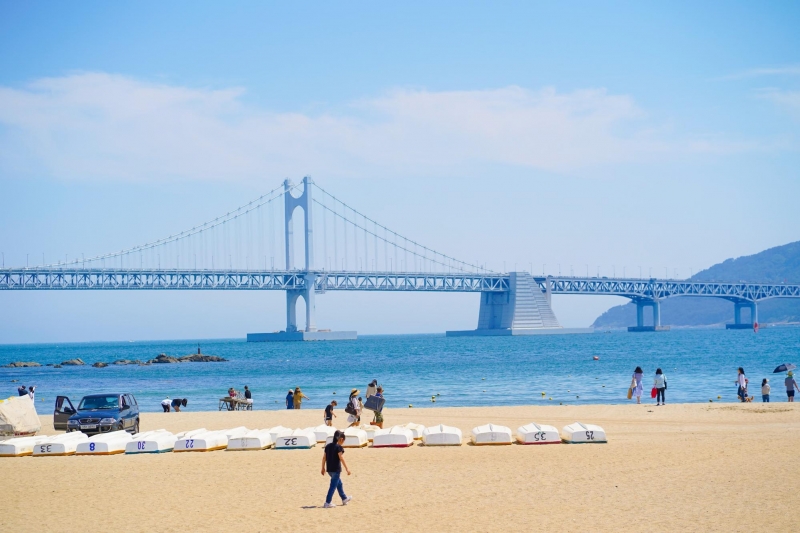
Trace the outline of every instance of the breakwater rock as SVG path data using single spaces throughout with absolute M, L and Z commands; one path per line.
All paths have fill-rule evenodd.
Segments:
M 75 359 L 68 360 L 61 363 L 59 363 L 63 366 L 84 366 L 86 363 L 79 358 L 75 358 Z
M 116 360 L 112 363 L 110 364 L 117 365 L 139 365 L 146 364 L 139 360 L 135 360 L 119 359 L 120 360 Z
M 13 362 L 3 366 L 3 368 L 21 368 L 36 367 L 40 367 L 41 364 L 34 362 L 25 362 L 20 361 L 16 362 Z
M 213 355 L 195 354 L 184 356 L 179 358 L 179 362 L 226 362 L 227 359 Z
M 97 368 L 103 368 L 108 366 L 108 364 L 104 362 L 96 362 L 92 364 L 92 367 Z

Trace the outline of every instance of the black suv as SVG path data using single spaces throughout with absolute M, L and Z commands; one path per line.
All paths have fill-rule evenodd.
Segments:
M 139 407 L 135 398 L 131 393 L 98 394 L 83 396 L 76 410 L 68 397 L 64 396 L 57 396 L 54 413 L 54 428 L 68 431 L 81 431 L 89 435 L 120 430 L 125 430 L 133 434 L 139 433 Z

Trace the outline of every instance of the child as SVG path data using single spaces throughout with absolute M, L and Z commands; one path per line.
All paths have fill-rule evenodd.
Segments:
M 325 408 L 324 417 L 324 422 L 326 426 L 332 426 L 332 418 L 337 416 L 333 412 L 334 408 L 337 404 L 336 400 L 332 400 L 329 405 Z
M 761 393 L 762 391 L 762 402 L 766 403 L 770 403 L 770 386 L 767 378 L 762 379 Z
M 331 480 L 325 503 L 323 508 L 333 508 L 332 499 L 334 492 L 338 490 L 339 495 L 342 500 L 342 505 L 346 505 L 353 499 L 344 493 L 342 481 L 340 480 L 342 464 L 349 476 L 351 473 L 343 457 L 344 450 L 342 446 L 345 436 L 343 431 L 336 430 L 332 441 L 325 446 L 322 462 L 321 473 L 324 477 L 326 471 L 326 467 Z

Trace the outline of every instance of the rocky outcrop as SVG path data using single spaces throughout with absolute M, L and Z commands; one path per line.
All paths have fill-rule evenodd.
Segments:
M 119 359 L 121 360 L 117 360 L 112 363 L 114 365 L 140 365 L 145 364 L 141 361 L 139 360 L 135 360 Z
M 155 358 L 148 361 L 148 363 L 180 363 L 179 359 L 167 355 L 162 353 Z
M 61 363 L 62 366 L 83 366 L 87 363 L 83 362 L 80 358 L 76 358 L 74 359 L 68 360 Z
M 62 368 L 62 365 L 58 364 L 56 364 L 52 366 L 54 367 L 52 368 Z
M 20 361 L 16 362 L 13 362 L 3 366 L 3 368 L 21 368 L 36 367 L 40 367 L 41 364 L 34 362 L 25 362 Z
M 96 362 L 92 364 L 92 367 L 97 368 L 103 368 L 108 366 L 108 364 L 104 362 Z
M 199 354 L 191 354 L 179 358 L 179 362 L 225 362 L 228 360 L 221 357 L 211 355 Z

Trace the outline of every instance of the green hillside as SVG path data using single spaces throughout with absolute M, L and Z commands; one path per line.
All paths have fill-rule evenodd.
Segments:
M 701 281 L 757 281 L 779 283 L 800 283 L 800 241 L 766 250 L 757 254 L 727 260 L 695 274 L 691 279 Z M 700 326 L 733 323 L 733 303 L 722 299 L 679 297 L 664 300 L 661 305 L 662 317 L 662 325 L 689 326 Z M 777 323 L 800 322 L 800 300 L 780 299 L 772 299 L 759 303 L 759 323 Z M 625 327 L 636 324 L 636 309 L 635 304 L 630 303 L 611 308 L 596 319 L 593 325 L 594 328 Z M 645 324 L 652 324 L 650 311 L 645 309 Z

